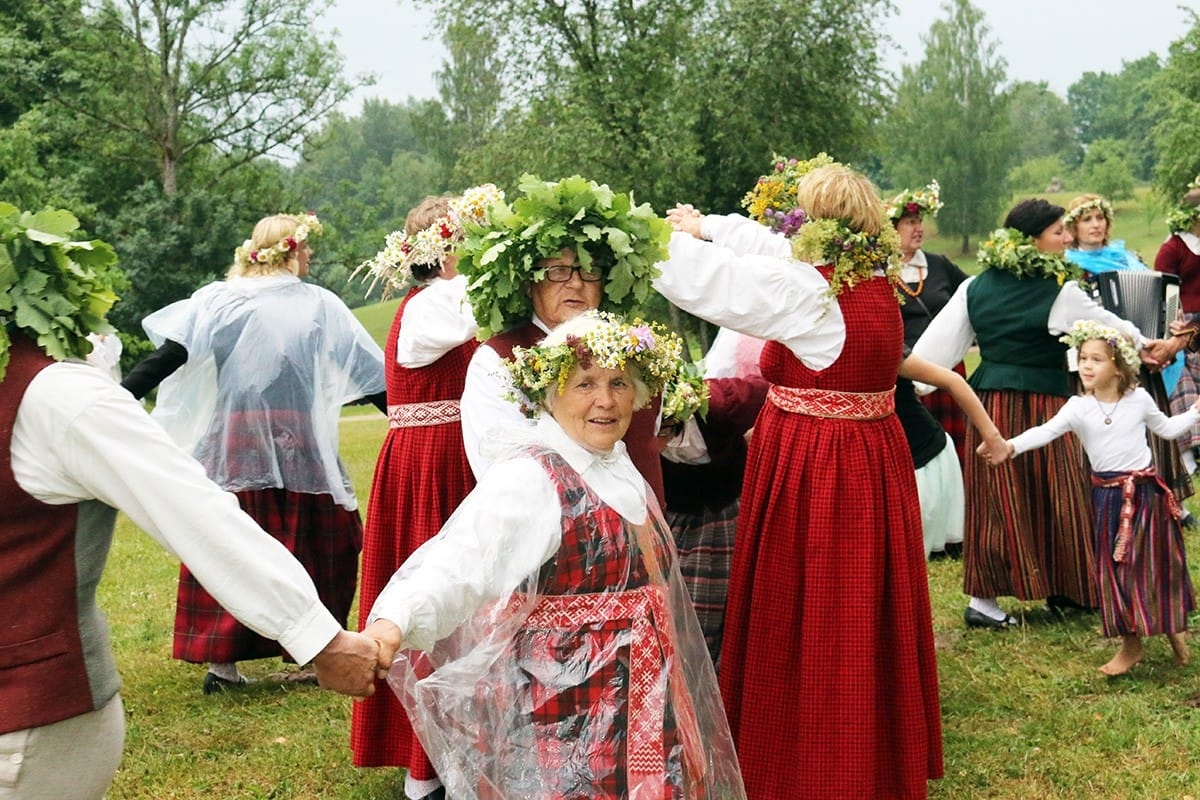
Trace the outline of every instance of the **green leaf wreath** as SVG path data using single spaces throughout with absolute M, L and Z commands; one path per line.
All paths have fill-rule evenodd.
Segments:
M 553 182 L 526 174 L 519 180 L 519 196 L 509 205 L 498 203 L 489 210 L 486 224 L 466 224 L 464 238 L 459 247 L 457 269 L 468 278 L 468 294 L 482 339 L 532 318 L 533 309 L 527 286 L 544 278 L 545 271 L 537 266 L 541 259 L 557 256 L 564 247 L 576 251 L 580 267 L 603 272 L 605 276 L 601 309 L 628 315 L 647 300 L 651 292 L 651 281 L 659 274 L 656 263 L 666 259 L 671 227 L 647 204 L 635 205 L 631 194 L 621 193 L 577 175 Z
M 89 333 L 110 333 L 114 331 L 105 316 L 118 298 L 116 288 L 124 283 L 124 275 L 116 268 L 117 256 L 111 246 L 99 240 L 74 240 L 80 226 L 77 218 L 66 210 L 48 209 L 35 213 L 23 212 L 12 204 L 0 202 L 0 316 L 4 324 L 0 329 L 0 380 L 5 375 L 10 358 L 11 334 L 15 329 L 33 341 L 55 360 L 86 356 L 93 348 L 86 338 Z
M 1053 277 L 1061 287 L 1067 280 L 1076 280 L 1083 275 L 1079 266 L 1066 260 L 1062 255 L 1040 251 L 1031 237 L 1011 228 L 996 229 L 983 243 L 977 253 L 978 264 L 981 269 L 996 269 L 1007 272 L 1021 278 L 1036 278 Z

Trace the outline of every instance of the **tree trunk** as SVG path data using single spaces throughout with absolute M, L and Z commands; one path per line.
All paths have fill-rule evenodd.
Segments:
M 961 255 L 966 256 L 970 254 L 969 234 L 964 233 L 962 236 Z

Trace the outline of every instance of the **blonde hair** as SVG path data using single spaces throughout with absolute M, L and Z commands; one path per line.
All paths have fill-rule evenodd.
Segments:
M 1097 202 L 1106 200 L 1101 195 L 1086 193 L 1075 197 L 1070 202 L 1067 208 L 1067 219 L 1064 220 L 1066 229 L 1076 239 L 1076 227 L 1079 215 L 1072 215 L 1071 212 L 1082 206 L 1091 205 L 1101 212 L 1106 220 L 1106 229 L 1102 244 L 1109 245 L 1113 222 L 1113 217 L 1106 203 Z
M 272 248 L 288 237 L 293 236 L 302 221 L 298 216 L 287 214 L 276 214 L 262 219 L 255 225 L 251 238 L 248 242 L 251 250 L 262 250 Z M 281 259 L 262 262 L 251 260 L 236 259 L 226 275 L 230 278 L 274 275 L 285 271 L 297 276 L 299 272 L 299 262 L 297 257 L 298 247 Z
M 434 224 L 439 219 L 449 215 L 452 196 L 445 195 L 439 196 L 430 195 L 425 198 L 406 215 L 404 230 L 407 235 L 412 236 Z
M 803 209 L 810 219 L 834 219 L 843 221 L 851 230 L 873 236 L 879 235 L 884 226 L 885 210 L 877 189 L 867 177 L 844 165 L 834 164 L 812 170 L 800 180 L 797 189 L 798 206 Z

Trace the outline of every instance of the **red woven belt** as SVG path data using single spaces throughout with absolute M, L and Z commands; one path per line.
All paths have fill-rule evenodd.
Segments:
M 389 427 L 394 428 L 429 426 L 458 421 L 461 419 L 459 400 L 443 400 L 434 402 L 388 405 L 388 415 Z
M 824 418 L 855 419 L 879 419 L 893 414 L 895 407 L 894 396 L 895 388 L 875 393 L 858 393 L 806 388 L 797 388 L 773 385 L 768 392 L 768 399 L 779 408 L 789 412 Z

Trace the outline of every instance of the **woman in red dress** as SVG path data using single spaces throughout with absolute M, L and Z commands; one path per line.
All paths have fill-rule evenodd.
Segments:
M 942 776 L 942 753 L 936 667 L 921 527 L 912 461 L 894 409 L 894 388 L 903 353 L 903 325 L 889 272 L 896 272 L 898 241 L 873 184 L 856 172 L 837 164 L 818 167 L 799 180 L 797 198 L 808 219 L 794 238 L 795 261 L 764 255 L 777 242 L 767 227 L 730 217 L 704 219 L 677 211 L 668 215 L 677 228 L 656 286 L 670 301 L 711 322 L 768 340 L 761 357 L 762 374 L 773 384 L 751 439 L 733 562 L 719 680 L 749 799 L 783 798 L 925 798 L 928 779 Z M 713 242 L 697 241 L 703 231 Z
M 475 484 L 463 447 L 459 402 L 468 363 L 478 344 L 472 310 L 465 300 L 465 278 L 457 275 L 451 248 L 458 243 L 462 215 L 480 215 L 488 203 L 502 195 L 492 186 L 469 190 L 455 202 L 445 197 L 429 197 L 407 215 L 403 236 L 392 235 L 387 248 L 368 264 L 371 273 L 389 289 L 409 288 L 396 313 L 385 350 L 389 429 L 377 461 L 365 523 L 360 598 L 360 627 L 376 598 L 400 564 L 438 531 Z M 440 797 L 441 783 L 394 694 L 381 684 L 373 696 L 352 708 L 351 744 L 356 767 L 406 766 L 405 792 L 409 798 Z

